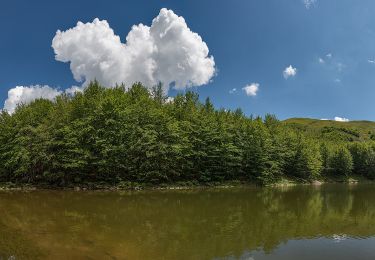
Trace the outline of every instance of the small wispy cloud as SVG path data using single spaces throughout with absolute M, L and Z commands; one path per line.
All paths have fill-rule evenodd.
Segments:
M 339 62 L 337 64 L 336 62 L 336 67 L 339 73 L 340 72 L 345 68 L 345 65 L 343 63 Z
M 327 53 L 329 54 L 326 54 L 324 58 L 320 57 L 319 57 L 318 61 L 320 61 L 318 62 L 322 64 L 326 63 L 327 60 L 332 59 L 333 55 L 331 53 Z
M 368 63 L 375 64 L 375 60 L 373 59 L 368 59 Z
M 172 97 L 168 96 L 165 101 L 165 103 L 173 103 L 174 101 L 174 97 Z
M 303 0 L 304 6 L 305 4 L 306 9 L 310 9 L 311 7 L 317 3 L 317 0 Z
M 290 77 L 294 77 L 297 73 L 297 68 L 295 68 L 291 65 L 287 67 L 286 67 L 283 72 L 283 75 L 285 79 L 288 79 Z
M 230 92 L 228 93 L 233 94 L 237 92 L 237 90 L 238 89 L 234 88 L 228 91 Z
M 341 117 L 336 117 L 338 116 L 334 117 L 334 120 L 340 122 L 349 122 L 349 119 Z
M 341 117 L 337 117 L 337 116 L 332 120 L 339 122 L 349 122 L 349 119 Z M 330 120 L 332 119 L 323 118 L 319 120 L 326 121 Z
M 246 85 L 246 86 L 241 89 L 244 90 L 247 96 L 256 96 L 259 89 L 259 83 L 252 83 L 248 85 Z

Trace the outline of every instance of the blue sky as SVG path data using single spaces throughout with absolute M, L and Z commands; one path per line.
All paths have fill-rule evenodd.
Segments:
M 63 31 L 75 27 L 78 21 L 91 22 L 96 18 L 107 20 L 116 35 L 120 36 L 123 43 L 132 26 L 141 23 L 150 26 L 162 7 L 172 10 L 175 14 L 184 18 L 190 30 L 200 35 L 208 47 L 210 56 L 214 57 L 216 73 L 209 83 L 192 88 L 203 98 L 210 96 L 216 107 L 233 108 L 241 107 L 246 114 L 263 115 L 270 112 L 281 119 L 293 117 L 332 118 L 336 116 L 348 118 L 352 120 L 375 120 L 375 110 L 373 104 L 375 95 L 375 0 L 346 0 L 314 1 L 307 7 L 305 0 L 271 0 L 227 1 L 223 0 L 201 1 L 61 1 L 37 1 L 5 0 L 0 2 L 0 103 L 3 104 L 8 95 L 8 91 L 16 86 L 47 85 L 63 89 L 83 84 L 74 80 L 68 63 L 57 61 L 51 43 L 58 29 Z M 296 74 L 285 78 L 282 72 L 290 65 L 296 69 Z M 258 89 L 247 94 L 243 87 L 257 82 Z M 176 90 L 170 90 L 170 95 L 176 95 Z

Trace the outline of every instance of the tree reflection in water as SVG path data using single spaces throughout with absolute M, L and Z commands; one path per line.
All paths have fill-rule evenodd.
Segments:
M 369 244 L 375 232 L 375 190 L 373 185 L 343 185 L 301 186 L 282 188 L 242 188 L 180 191 L 104 192 L 78 192 L 58 191 L 8 192 L 0 193 L 0 259 L 14 255 L 22 259 L 42 257 L 58 259 L 74 258 L 161 259 L 203 259 L 240 258 L 253 257 L 257 259 L 275 256 L 284 250 L 285 258 L 298 251 L 297 249 L 309 246 L 329 255 L 335 246 L 327 246 L 333 243 L 339 244 L 348 243 L 362 245 Z M 366 242 L 356 238 L 369 238 Z

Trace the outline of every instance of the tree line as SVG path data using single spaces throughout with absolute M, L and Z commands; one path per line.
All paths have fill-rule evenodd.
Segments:
M 12 115 L 2 110 L 0 117 L 0 181 L 22 183 L 45 183 L 63 186 L 99 182 L 113 185 L 124 182 L 148 183 L 155 184 L 185 182 L 200 183 L 229 181 L 234 180 L 256 182 L 265 184 L 276 182 L 283 178 L 291 178 L 303 181 L 308 181 L 333 176 L 345 178 L 355 174 L 368 178 L 375 178 L 375 142 L 340 142 L 309 135 L 278 120 L 272 115 L 261 117 L 248 117 L 239 109 L 233 111 L 222 109 L 215 109 L 209 98 L 200 103 L 198 94 L 189 91 L 178 95 L 171 101 L 164 96 L 161 84 L 150 90 L 138 82 L 128 89 L 123 86 L 107 89 L 94 80 L 83 92 L 73 95 L 63 94 L 52 100 L 38 99 L 29 104 L 20 104 Z

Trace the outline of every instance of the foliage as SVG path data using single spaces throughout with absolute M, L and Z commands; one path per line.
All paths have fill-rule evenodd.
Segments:
M 110 184 L 133 183 L 140 183 L 219 182 L 233 180 L 272 183 L 284 177 L 312 180 L 324 175 L 333 174 L 348 176 L 353 173 L 371 178 L 375 178 L 375 146 L 370 137 L 374 133 L 365 128 L 341 125 L 337 127 L 324 123 L 322 127 L 310 127 L 312 123 L 304 124 L 300 122 L 281 122 L 271 115 L 260 118 L 246 117 L 240 109 L 233 111 L 215 109 L 209 98 L 203 104 L 196 93 L 192 92 L 177 95 L 172 102 L 167 99 L 160 84 L 150 91 L 138 82 L 127 90 L 123 85 L 112 88 L 105 88 L 94 80 L 81 94 L 59 96 L 53 101 L 39 99 L 27 105 L 19 105 L 14 113 L 10 115 L 4 110 L 0 115 L 0 182 L 45 183 L 63 186 L 97 182 Z
M 347 177 L 351 174 L 353 167 L 353 163 L 352 156 L 348 149 L 345 147 L 339 147 L 333 154 L 329 162 L 330 168 L 333 174 L 338 175 L 342 175 Z

